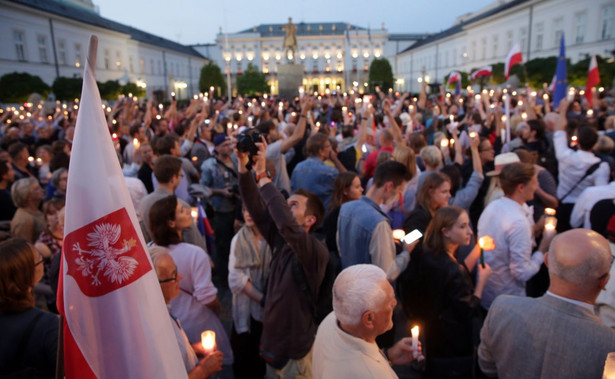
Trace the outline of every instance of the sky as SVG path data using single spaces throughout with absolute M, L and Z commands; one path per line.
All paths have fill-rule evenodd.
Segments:
M 150 0 L 146 1 L 130 0 L 94 0 L 100 11 L 101 16 L 186 45 L 213 43 L 220 28 L 231 33 L 247 29 L 260 24 L 273 23 L 284 24 L 291 16 L 294 23 L 305 22 L 346 22 L 363 27 L 377 29 L 384 23 L 389 33 L 431 33 L 438 32 L 452 26 L 458 16 L 478 10 L 498 0 L 360 0 L 356 1 L 340 0 L 222 0 L 215 2 L 208 0 Z

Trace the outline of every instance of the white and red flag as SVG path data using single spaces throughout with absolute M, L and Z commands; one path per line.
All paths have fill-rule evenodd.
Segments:
M 489 66 L 485 66 L 478 69 L 472 73 L 471 74 L 471 79 L 474 80 L 479 77 L 486 76 L 491 76 L 492 74 L 492 67 L 490 64 Z
M 522 53 L 519 44 L 515 44 L 511 50 L 508 54 L 505 63 L 505 67 L 504 71 L 506 80 L 508 80 L 510 73 L 511 68 L 517 64 L 522 63 Z
M 91 36 L 88 60 L 84 70 L 82 94 L 72 150 L 67 193 L 65 227 L 61 272 L 58 290 L 58 308 L 63 316 L 64 362 L 66 378 L 181 378 L 187 375 L 156 275 L 147 252 L 136 214 L 123 177 L 102 110 L 102 105 L 94 75 L 96 57 L 97 37 Z
M 448 86 L 455 82 L 460 82 L 462 78 L 460 73 L 456 71 L 454 71 L 450 73 L 447 83 Z
M 592 100 L 593 96 L 592 92 L 592 88 L 596 86 L 600 83 L 600 78 L 596 56 L 594 55 L 591 60 L 589 65 L 587 82 L 585 92 L 585 96 L 590 106 L 592 106 Z

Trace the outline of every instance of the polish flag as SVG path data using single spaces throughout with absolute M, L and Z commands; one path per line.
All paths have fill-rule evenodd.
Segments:
M 554 75 L 551 82 L 550 83 L 548 87 L 548 89 L 551 93 L 555 92 L 556 83 L 557 79 L 556 75 Z
M 461 74 L 458 72 L 455 71 L 451 72 L 447 82 L 447 86 L 448 84 L 450 86 L 452 83 L 461 81 Z
M 485 66 L 475 71 L 471 74 L 471 79 L 474 80 L 478 77 L 485 76 L 491 76 L 492 74 L 492 66 L 488 65 L 490 66 Z
M 522 55 L 521 50 L 519 44 L 515 44 L 509 53 L 506 59 L 505 65 L 505 69 L 504 71 L 506 80 L 508 80 L 510 73 L 511 68 L 515 65 L 519 63 L 522 63 Z
M 67 193 L 65 227 L 60 278 L 58 290 L 58 308 L 63 316 L 65 378 L 185 378 L 187 374 L 156 275 L 147 252 L 136 214 L 119 165 L 102 109 L 102 105 L 94 75 L 98 38 L 91 36 L 88 59 L 84 69 L 82 94 L 72 150 Z
M 585 92 L 585 96 L 590 106 L 592 106 L 592 97 L 593 99 L 592 88 L 600 83 L 600 78 L 596 56 L 594 55 L 591 60 L 589 66 L 587 82 Z

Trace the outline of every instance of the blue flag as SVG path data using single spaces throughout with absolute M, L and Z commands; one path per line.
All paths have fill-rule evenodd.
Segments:
M 554 108 L 556 108 L 561 100 L 566 97 L 567 85 L 567 65 L 565 53 L 565 49 L 564 34 L 562 33 L 560 45 L 560 52 L 557 63 L 556 72 L 556 79 L 554 95 Z
M 461 91 L 461 79 L 460 79 L 456 81 L 455 90 L 454 94 L 456 95 L 460 95 Z

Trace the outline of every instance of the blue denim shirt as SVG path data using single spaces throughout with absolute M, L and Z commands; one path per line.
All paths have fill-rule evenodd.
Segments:
M 214 189 L 223 189 L 227 187 L 234 187 L 238 190 L 238 176 L 231 173 L 229 168 L 222 167 L 222 164 L 217 162 L 216 157 L 211 157 L 204 161 L 201 167 L 201 179 L 199 183 Z M 236 197 L 230 198 L 220 195 L 213 195 L 208 200 L 215 212 L 234 212 L 237 201 Z M 237 159 L 233 154 L 231 158 L 234 164 L 236 174 L 237 171 Z
M 384 220 L 388 220 L 387 216 L 373 200 L 363 195 L 361 199 L 344 203 L 341 208 L 338 220 L 338 245 L 341 258 L 342 269 L 357 264 L 368 264 L 373 262 L 369 250 L 373 233 L 377 225 Z
M 334 180 L 339 173 L 337 169 L 327 165 L 317 157 L 309 157 L 294 168 L 291 178 L 291 189 L 293 192 L 299 189 L 304 189 L 313 193 L 319 197 L 327 210 L 329 205 L 333 191 Z

